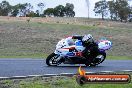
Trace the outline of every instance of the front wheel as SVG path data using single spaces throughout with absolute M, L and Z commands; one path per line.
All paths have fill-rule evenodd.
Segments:
M 46 64 L 49 66 L 57 66 L 58 65 L 57 60 L 57 59 L 59 56 L 57 54 L 53 53 L 49 55 L 46 59 Z

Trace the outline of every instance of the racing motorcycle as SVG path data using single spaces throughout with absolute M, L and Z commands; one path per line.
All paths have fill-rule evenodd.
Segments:
M 84 56 L 82 52 L 84 51 L 86 47 L 83 46 L 81 39 L 77 39 L 74 44 L 69 46 L 67 43 L 68 42 L 64 39 L 63 39 L 61 40 L 57 43 L 55 51 L 46 58 L 46 64 L 49 66 L 57 66 L 61 64 L 61 63 L 68 64 L 85 64 L 87 66 L 95 66 L 101 63 L 105 60 L 106 56 L 106 50 L 109 50 L 112 46 L 112 45 L 111 41 L 104 39 L 99 40 L 95 42 L 97 44 L 98 50 L 98 54 L 92 58 L 92 60 L 90 63 L 88 59 L 90 58 Z M 87 53 L 88 54 L 92 53 L 88 50 Z

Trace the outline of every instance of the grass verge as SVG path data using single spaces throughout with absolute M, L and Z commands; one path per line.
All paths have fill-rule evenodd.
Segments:
M 25 79 L 17 80 L 19 79 L 15 80 L 6 80 L 0 81 L 0 88 L 132 88 L 132 82 L 131 82 L 127 84 L 85 84 L 82 86 L 78 85 L 76 81 L 75 77 L 51 77 L 47 78 L 35 78 Z M 132 74 L 131 72 L 130 74 Z
M 107 56 L 107 59 L 114 60 L 132 60 L 132 57 L 128 56 Z
M 40 59 L 45 58 L 49 55 L 48 54 L 40 53 L 35 53 L 37 54 L 33 54 L 21 55 L 13 55 L 15 56 L 8 55 L 4 56 L 0 56 L 0 58 L 4 59 L 5 58 L 27 58 Z
M 55 46 L 60 39 L 66 37 L 66 36 L 77 35 L 83 35 L 89 33 L 93 35 L 95 39 L 96 40 L 97 40 L 102 37 L 108 37 L 108 40 L 112 41 L 113 47 L 115 48 L 112 48 L 108 55 L 112 55 L 110 56 L 108 56 L 107 59 L 122 60 L 130 60 L 132 59 L 131 52 L 131 35 L 132 31 L 130 27 L 126 28 L 119 27 L 110 27 L 86 25 L 76 24 L 72 24 L 54 23 L 55 22 L 48 23 L 36 22 L 38 21 L 28 23 L 24 21 L 9 21 L 5 20 L 7 21 L 0 21 L 0 58 L 46 58 L 47 56 L 48 55 L 54 51 Z M 127 24 L 125 25 L 130 26 L 129 24 L 127 25 Z M 125 56 L 120 56 L 120 55 L 124 55 Z
M 0 58 L 4 59 L 5 58 L 27 58 L 40 59 L 44 59 L 49 55 L 47 54 L 41 53 L 37 53 L 35 54 L 22 55 L 10 56 L 11 55 L 4 56 L 0 56 Z M 132 60 L 132 57 L 128 56 L 107 56 L 107 58 L 105 59 L 112 60 Z

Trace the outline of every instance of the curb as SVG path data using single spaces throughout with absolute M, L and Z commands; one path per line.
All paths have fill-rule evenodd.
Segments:
M 35 77 L 47 77 L 60 76 L 64 76 L 71 77 L 78 74 L 74 73 L 61 73 L 59 74 L 51 74 L 37 75 L 31 75 L 23 76 L 19 76 L 5 77 L 0 77 L 0 80 L 15 79 L 23 79 Z M 90 74 L 99 73 L 110 73 L 123 72 L 132 72 L 132 70 L 122 70 L 120 71 L 107 71 L 93 72 L 86 72 L 86 74 Z

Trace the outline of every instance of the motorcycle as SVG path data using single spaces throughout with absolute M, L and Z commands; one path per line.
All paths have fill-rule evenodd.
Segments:
M 89 62 L 88 58 L 85 57 L 82 53 L 85 49 L 87 47 L 84 47 L 81 40 L 79 39 L 76 40 L 74 44 L 69 46 L 66 41 L 67 40 L 63 39 L 61 40 L 57 43 L 55 51 L 46 58 L 46 64 L 49 66 L 57 66 L 61 64 L 61 63 L 68 64 L 85 64 L 87 66 L 95 66 L 101 63 L 105 60 L 106 56 L 106 51 L 110 49 L 112 46 L 112 45 L 111 41 L 105 39 L 101 39 L 101 40 L 94 42 L 97 44 L 98 48 L 98 53 L 95 57 L 94 59 L 93 57 L 91 62 Z M 87 54 L 90 54 L 91 53 L 89 49 L 87 52 Z

